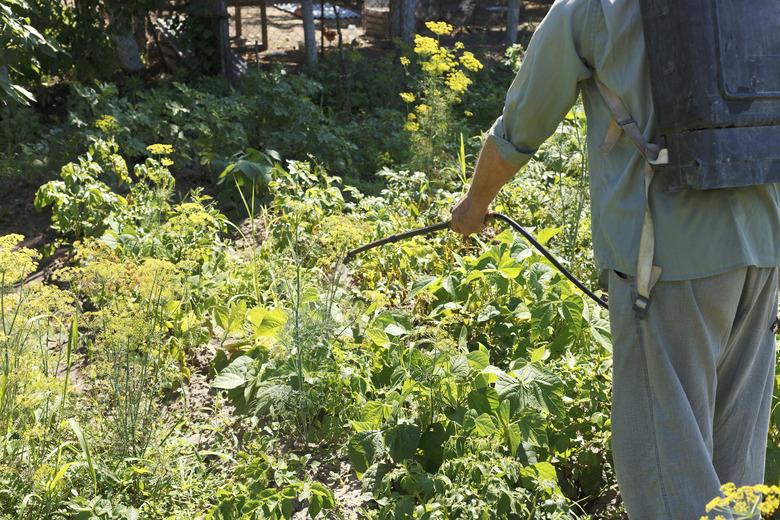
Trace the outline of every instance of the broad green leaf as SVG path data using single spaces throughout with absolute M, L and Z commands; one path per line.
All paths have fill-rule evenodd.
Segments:
M 501 312 L 494 306 L 489 304 L 481 308 L 477 316 L 477 323 L 483 323 L 501 315 Z
M 415 424 L 399 424 L 388 429 L 384 433 L 383 438 L 389 454 L 395 463 L 410 459 L 414 456 L 420 441 L 421 434 L 420 427 Z
M 255 337 L 278 337 L 281 333 L 288 319 L 286 312 L 281 309 L 267 309 L 260 307 L 254 307 L 247 312 L 247 320 L 251 323 Z
M 546 228 L 539 230 L 536 234 L 536 239 L 540 244 L 545 245 L 549 242 L 549 240 L 560 233 L 563 229 L 563 227 L 558 227 L 554 228 Z
M 501 259 L 496 269 L 497 272 L 503 277 L 510 280 L 517 278 L 523 272 L 523 266 L 516 261 L 515 259 L 508 255 L 504 255 Z
M 378 401 L 368 401 L 363 405 L 362 410 L 361 417 L 364 422 L 374 425 L 374 429 L 378 429 L 381 424 L 388 418 L 393 409 L 393 405 Z
M 545 447 L 548 443 L 548 439 L 546 427 L 546 422 L 538 413 L 530 413 L 522 416 L 517 423 L 519 427 L 523 440 L 535 446 Z
M 247 311 L 247 306 L 245 301 L 239 301 L 231 306 L 229 312 L 228 325 L 225 329 L 231 334 L 238 334 L 242 332 L 242 327 Z
M 419 448 L 422 452 L 422 463 L 427 472 L 435 473 L 444 461 L 444 446 L 446 442 L 452 434 L 446 429 L 442 423 L 435 423 L 428 428 L 423 434 L 420 439 Z
M 293 392 L 293 388 L 287 384 L 279 383 L 278 380 L 265 381 L 258 385 L 253 401 L 255 413 L 259 415 L 266 413 L 275 406 L 279 406 L 284 407 L 286 402 L 288 401 Z
M 468 377 L 471 371 L 466 356 L 458 354 L 451 357 L 450 362 L 450 371 L 453 376 L 460 379 L 464 379 Z
M 362 475 L 373 464 L 375 457 L 383 453 L 382 437 L 380 432 L 376 430 L 355 433 L 350 439 L 347 448 L 349 457 L 353 467 L 358 475 Z
M 321 511 L 331 509 L 335 507 L 335 500 L 331 491 L 321 483 L 315 481 L 310 484 L 310 492 L 308 512 L 312 518 L 316 518 Z
M 250 356 L 240 356 L 234 360 L 223 370 L 217 375 L 212 383 L 212 388 L 227 390 L 231 390 L 245 384 L 248 369 L 254 361 Z
M 474 432 L 478 436 L 489 436 L 495 434 L 497 430 L 495 423 L 493 419 L 489 414 L 483 413 L 478 416 L 475 420 Z
M 550 354 L 550 350 L 547 350 L 545 346 L 541 346 L 531 351 L 530 359 L 532 363 L 535 362 L 543 361 L 549 358 Z
M 546 482 L 557 486 L 558 482 L 557 475 L 554 467 L 550 462 L 545 461 L 541 462 L 538 462 L 520 471 L 521 472 L 534 478 L 538 482 Z
M 471 391 L 468 396 L 467 399 L 470 408 L 481 414 L 491 414 L 499 407 L 499 398 L 495 388 L 487 386 L 487 387 Z
M 370 327 L 366 332 L 366 334 L 371 341 L 376 345 L 380 347 L 385 347 L 391 344 L 390 339 L 384 330 L 373 327 Z
M 410 290 L 408 297 L 411 299 L 415 297 L 422 292 L 434 292 L 440 286 L 441 282 L 440 277 L 432 276 L 424 276 L 414 281 Z
M 556 415 L 564 415 L 565 411 L 561 395 L 562 391 L 560 380 L 552 373 L 535 364 L 527 364 L 509 373 L 498 377 L 495 387 L 501 400 L 509 399 L 513 406 L 513 410 L 518 411 L 529 408 L 550 413 Z
M 486 351 L 480 350 L 469 352 L 466 356 L 469 366 L 474 370 L 482 370 L 488 367 L 490 363 L 489 355 Z

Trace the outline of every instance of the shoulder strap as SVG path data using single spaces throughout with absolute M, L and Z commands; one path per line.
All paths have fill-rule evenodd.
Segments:
M 650 294 L 653 287 L 660 277 L 662 269 L 654 264 L 655 235 L 653 221 L 649 203 L 650 189 L 654 174 L 654 165 L 668 163 L 668 152 L 645 138 L 638 125 L 620 98 L 597 78 L 594 72 L 594 80 L 602 97 L 612 113 L 612 119 L 605 139 L 601 146 L 602 151 L 609 152 L 614 146 L 621 135 L 625 134 L 635 145 L 645 160 L 644 176 L 645 196 L 646 201 L 637 264 L 637 297 L 634 304 L 634 310 L 639 318 L 645 317 L 650 301 Z

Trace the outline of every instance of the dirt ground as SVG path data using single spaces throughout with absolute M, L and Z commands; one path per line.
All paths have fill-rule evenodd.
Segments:
M 300 54 L 304 44 L 304 35 L 302 18 L 273 6 L 267 6 L 269 48 L 261 54 L 261 62 L 268 62 L 292 54 Z M 251 63 L 255 60 L 253 45 L 262 41 L 261 30 L 261 16 L 259 7 L 245 7 L 241 9 L 242 28 L 241 35 L 243 41 L 234 40 L 235 44 L 249 47 L 248 51 L 244 53 L 244 58 Z M 341 21 L 342 35 L 345 44 L 350 44 L 365 34 L 359 19 L 347 19 Z M 325 20 L 326 33 L 331 40 L 326 39 L 325 49 L 336 48 L 337 44 L 335 20 Z M 236 38 L 235 8 L 230 7 L 229 12 L 231 17 L 230 32 L 231 38 Z M 317 33 L 318 45 L 320 40 L 319 19 L 317 25 Z
M 259 53 L 261 63 L 280 62 L 300 62 L 303 58 L 304 31 L 302 19 L 298 16 L 270 5 L 267 7 L 269 47 L 266 51 Z M 474 16 L 473 25 L 459 30 L 458 39 L 470 46 L 490 51 L 502 51 L 504 44 L 504 14 L 501 10 L 487 6 L 493 2 L 480 3 Z M 255 62 L 254 44 L 262 41 L 260 7 L 245 7 L 241 9 L 242 28 L 240 41 L 236 39 L 235 8 L 228 8 L 231 17 L 230 32 L 235 44 L 249 47 L 243 54 L 244 59 L 251 63 Z M 549 9 L 551 0 L 524 1 L 520 19 L 518 38 L 520 43 L 526 44 L 538 24 Z M 377 41 L 366 36 L 361 19 L 342 20 L 342 34 L 345 44 L 356 42 L 361 46 L 373 46 L 387 42 Z M 325 20 L 325 30 L 330 39 L 326 39 L 325 49 L 335 49 L 337 45 L 335 20 Z M 317 42 L 321 42 L 320 23 L 317 19 Z M 350 9 L 360 12 L 354 5 L 348 5 Z

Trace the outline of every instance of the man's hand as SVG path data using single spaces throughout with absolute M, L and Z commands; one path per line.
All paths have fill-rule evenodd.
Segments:
M 451 229 L 465 236 L 480 232 L 485 225 L 485 219 L 488 213 L 488 209 L 503 185 L 508 182 L 517 170 L 517 168 L 503 160 L 493 140 L 488 139 L 485 143 L 478 158 L 472 182 L 467 194 L 456 204 L 452 211 L 452 218 Z
M 472 234 L 480 232 L 485 227 L 485 219 L 488 212 L 488 207 L 477 203 L 471 196 L 467 194 L 453 207 L 452 214 L 451 229 L 467 237 Z

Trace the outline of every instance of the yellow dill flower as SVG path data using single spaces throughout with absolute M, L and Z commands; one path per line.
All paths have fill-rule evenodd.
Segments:
M 404 102 L 408 103 L 412 103 L 416 100 L 416 96 L 412 93 L 406 92 L 404 92 L 399 94 L 399 95 Z
M 464 48 L 466 46 L 462 43 L 464 42 L 457 41 L 454 46 L 456 48 L 454 49 L 460 50 Z
M 460 94 L 464 93 L 468 88 L 471 83 L 471 81 L 462 71 L 458 70 L 450 74 L 447 78 L 446 82 L 448 87 L 454 92 Z
M 110 115 L 103 115 L 98 119 L 94 123 L 95 127 L 107 134 L 116 133 L 119 129 L 119 125 L 117 119 Z
M 162 158 L 159 162 L 163 165 L 161 166 L 167 167 L 172 166 L 174 163 L 174 161 L 168 158 Z
M 769 517 L 780 507 L 780 486 L 768 486 L 763 484 L 739 487 L 732 483 L 728 483 L 721 486 L 722 496 L 714 498 L 706 505 L 706 512 L 711 512 L 735 514 L 750 514 L 758 508 L 762 515 Z M 727 516 L 719 514 L 715 519 L 724 518 Z
M 24 247 L 19 247 L 19 245 L 24 239 L 23 235 L 13 234 L 0 236 L 0 282 L 6 285 L 13 284 L 23 280 L 37 268 L 37 261 L 40 256 L 35 250 Z
M 438 54 L 431 59 L 434 64 L 437 72 L 442 74 L 449 71 L 453 67 L 453 63 L 449 56 L 444 54 Z
M 404 129 L 410 132 L 417 132 L 420 128 L 419 124 L 413 121 L 409 121 L 404 125 Z
M 411 62 L 410 61 L 408 57 L 404 56 L 403 56 L 401 57 L 400 58 L 400 62 L 404 67 L 409 66 Z
M 728 503 L 724 497 L 714 497 L 705 507 L 705 511 L 709 512 L 723 505 Z
M 146 147 L 148 152 L 154 155 L 169 155 L 174 153 L 174 149 L 172 145 L 166 144 L 153 144 Z
M 474 116 L 473 112 L 466 110 L 465 112 L 464 110 L 464 115 L 467 117 L 472 117 Z
M 407 116 L 407 120 L 412 121 L 416 120 L 417 118 L 416 114 L 412 113 L 409 113 Z
M 423 36 L 415 35 L 415 46 L 414 51 L 415 53 L 423 56 L 432 55 L 439 52 L 439 46 L 437 42 L 434 38 Z
M 427 114 L 431 109 L 430 105 L 425 104 L 421 104 L 416 107 L 416 111 L 421 114 Z
M 474 55 L 474 54 L 466 50 L 460 58 L 461 64 L 468 70 L 476 72 L 482 69 L 483 65 Z
M 435 34 L 439 36 L 446 35 L 450 35 L 454 30 L 453 26 L 445 22 L 436 22 L 430 21 L 425 24 L 428 29 Z

